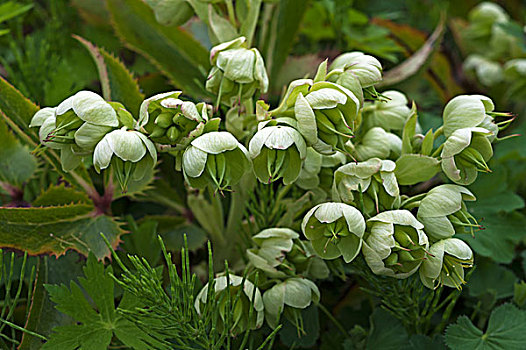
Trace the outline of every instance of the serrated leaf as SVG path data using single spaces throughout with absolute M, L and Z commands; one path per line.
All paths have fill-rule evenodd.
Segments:
M 33 175 L 37 167 L 37 162 L 34 156 L 32 155 L 27 147 L 22 145 L 8 129 L 6 123 L 2 120 L 0 120 L 0 139 L 2 142 L 2 146 L 0 149 L 0 182 L 5 182 L 17 187 L 19 187 Z
M 57 206 L 74 203 L 90 203 L 90 199 L 84 192 L 80 192 L 70 187 L 66 187 L 64 183 L 57 185 L 53 185 L 43 192 L 32 202 L 32 206 L 38 207 L 45 206 Z
M 411 185 L 431 179 L 434 176 L 440 171 L 440 162 L 435 158 L 417 154 L 403 154 L 396 162 L 395 174 L 398 182 L 401 185 Z
M 518 309 L 511 304 L 505 304 L 494 309 L 489 319 L 487 330 L 484 332 L 474 326 L 469 317 L 463 316 L 459 317 L 456 323 L 451 325 L 447 328 L 445 336 L 446 344 L 453 350 L 469 349 L 474 350 L 498 349 L 515 350 L 524 349 L 524 344 L 526 344 L 526 312 Z
M 96 64 L 99 73 L 99 77 L 102 87 L 103 95 L 106 100 L 121 102 L 133 115 L 138 116 L 140 105 L 144 99 L 144 95 L 140 92 L 140 88 L 135 78 L 129 70 L 124 65 L 121 61 L 105 50 L 96 46 L 90 42 L 79 36 L 72 36 L 79 41 L 90 53 Z
M 522 281 L 519 283 L 515 283 L 514 288 L 514 294 L 513 299 L 516 304 L 520 307 L 523 308 L 526 303 L 526 282 Z
M 145 3 L 139 0 L 108 0 L 107 4 L 112 20 L 114 29 L 127 46 L 144 56 L 157 66 L 172 82 L 176 87 L 195 97 L 202 97 L 208 95 L 204 88 L 205 76 L 210 67 L 207 50 L 187 32 L 180 28 L 166 27 L 158 24 L 152 12 Z
M 80 348 L 90 350 L 107 349 L 114 335 L 126 345 L 132 345 L 136 349 L 148 349 L 150 343 L 154 340 L 147 334 L 138 328 L 132 323 L 116 313 L 114 301 L 114 281 L 111 276 L 111 266 L 105 269 L 103 263 L 99 263 L 94 255 L 90 254 L 84 270 L 85 278 L 78 278 L 82 288 L 75 282 L 70 282 L 70 288 L 63 284 L 59 285 L 45 285 L 46 289 L 49 293 L 52 301 L 57 304 L 56 308 L 74 319 L 77 323 L 70 325 L 56 327 L 49 340 L 41 349 L 47 349 L 72 350 Z M 94 304 L 95 309 L 85 296 L 83 289 Z M 131 296 L 125 295 L 121 303 L 125 303 L 124 299 Z
M 60 206 L 21 208 L 8 208 L 0 207 L 0 246 L 22 250 L 34 255 L 41 254 L 52 254 L 59 256 L 72 249 L 86 256 L 92 251 L 99 259 L 109 256 L 110 252 L 99 234 L 103 232 L 114 247 L 119 243 L 120 236 L 124 233 L 119 223 L 112 218 L 104 215 L 93 216 L 93 204 L 80 203 Z
M 513 271 L 490 261 L 484 261 L 481 263 L 477 263 L 477 267 L 473 273 L 467 286 L 468 287 L 469 295 L 476 298 L 480 298 L 486 293 L 494 293 L 497 299 L 507 298 L 513 295 L 513 286 L 517 279 Z

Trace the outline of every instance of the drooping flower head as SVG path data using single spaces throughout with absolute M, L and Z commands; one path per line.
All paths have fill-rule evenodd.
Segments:
M 407 210 L 394 210 L 382 212 L 367 221 L 368 226 L 362 250 L 366 261 L 368 265 L 375 274 L 384 275 L 402 279 L 407 277 L 415 273 L 426 257 L 426 251 L 429 245 L 428 238 L 423 230 L 424 226 Z

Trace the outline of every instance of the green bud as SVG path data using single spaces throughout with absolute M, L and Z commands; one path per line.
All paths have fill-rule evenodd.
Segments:
M 174 123 L 176 119 L 171 112 L 163 112 L 157 116 L 154 123 L 158 126 L 165 129 L 169 127 Z M 174 121 L 172 123 L 172 119 L 173 117 Z
M 178 138 L 180 133 L 179 132 L 175 126 L 172 126 L 167 130 L 166 135 L 170 141 L 172 143 L 176 142 L 176 141 Z
M 159 138 L 165 135 L 166 131 L 166 129 L 162 127 L 159 126 L 155 126 L 150 134 L 150 137 L 153 138 Z
M 349 52 L 339 55 L 332 63 L 330 67 L 331 74 L 333 70 L 338 70 L 338 74 L 333 74 L 334 78 L 330 79 L 346 87 L 345 82 L 345 78 L 340 77 L 347 74 L 357 78 L 362 88 L 367 88 L 372 86 L 382 80 L 382 67 L 380 62 L 374 57 L 357 51 L 355 52 Z
M 407 120 L 411 114 L 411 110 L 408 106 L 408 99 L 404 94 L 398 91 L 391 90 L 382 93 L 385 99 L 375 101 L 374 103 L 368 103 L 364 106 L 362 114 L 364 128 L 368 129 L 375 127 L 380 127 L 387 131 L 395 130 L 396 131 L 402 131 Z

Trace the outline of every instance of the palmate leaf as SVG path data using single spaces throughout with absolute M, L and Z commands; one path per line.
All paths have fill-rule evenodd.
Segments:
M 69 288 L 65 285 L 46 285 L 45 287 L 57 309 L 73 318 L 78 323 L 71 325 L 56 327 L 49 340 L 42 349 L 72 350 L 80 348 L 88 350 L 107 349 L 114 335 L 126 346 L 136 349 L 151 349 L 150 343 L 155 341 L 134 325 L 116 312 L 114 301 L 114 282 L 111 276 L 111 266 L 105 269 L 103 263 L 99 263 L 94 255 L 90 254 L 84 270 L 85 278 L 79 278 L 80 287 L 77 283 L 71 282 Z M 129 294 L 125 294 L 120 304 L 130 304 L 129 298 L 133 298 Z M 83 293 L 82 288 L 86 292 L 94 305 L 90 303 Z
M 93 203 L 89 202 L 84 194 L 62 186 L 55 186 L 44 193 L 34 201 L 41 207 L 19 208 L 12 208 L 0 207 L 0 246 L 13 248 L 25 251 L 31 254 L 52 254 L 58 256 L 63 254 L 68 250 L 72 249 L 86 256 L 91 252 L 100 259 L 109 255 L 110 251 L 100 237 L 100 232 L 104 232 L 113 246 L 117 246 L 124 231 L 120 228 L 120 223 L 113 218 L 108 216 L 96 214 Z
M 178 28 L 161 26 L 156 20 L 151 9 L 143 2 L 139 0 L 108 0 L 107 5 L 110 12 L 114 28 L 119 36 L 128 47 L 144 56 L 159 68 L 171 81 L 176 87 L 195 97 L 202 97 L 208 95 L 204 88 L 205 78 L 210 66 L 208 58 L 208 51 L 188 33 Z
M 526 311 L 519 310 L 511 304 L 505 304 L 494 309 L 489 319 L 487 330 L 484 332 L 475 326 L 467 316 L 463 316 L 459 317 L 456 323 L 451 325 L 447 328 L 445 336 L 446 343 L 452 350 L 469 349 L 475 350 L 504 349 L 508 350 L 523 349 L 526 342 Z

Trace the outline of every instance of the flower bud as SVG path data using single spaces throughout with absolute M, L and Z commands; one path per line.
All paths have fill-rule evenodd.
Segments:
M 372 86 L 382 80 L 382 67 L 380 62 L 374 57 L 358 51 L 353 52 L 349 52 L 339 55 L 332 63 L 330 67 L 330 71 L 338 70 L 338 74 L 335 74 L 336 79 L 333 81 L 345 87 L 345 75 L 351 75 L 357 78 L 362 88 L 367 88 Z
M 429 245 L 427 237 L 423 230 L 424 226 L 407 210 L 394 210 L 382 212 L 367 221 L 368 228 L 362 250 L 366 261 L 368 265 L 375 274 L 389 276 L 403 279 L 413 274 L 419 267 L 426 258 L 426 251 Z
M 212 116 L 212 106 L 202 103 L 195 104 L 189 101 L 184 101 L 178 98 L 181 93 L 180 91 L 173 91 L 153 96 L 145 100 L 140 107 L 140 116 L 136 127 L 143 128 L 148 132 L 153 140 L 160 143 L 174 145 L 176 150 L 183 150 L 194 139 L 202 134 L 206 124 Z
M 401 153 L 401 140 L 397 135 L 386 132 L 382 127 L 373 127 L 367 131 L 364 135 L 354 142 L 348 141 L 345 146 L 348 151 L 359 161 L 364 161 L 373 158 L 379 158 L 384 159 L 389 157 L 393 154 Z
M 157 161 L 157 153 L 154 144 L 143 134 L 134 130 L 128 130 L 124 127 L 106 134 L 100 142 L 96 145 L 93 156 L 93 164 L 97 173 L 111 165 L 114 173 L 123 191 L 126 191 L 130 179 L 136 181 L 140 181 L 155 165 Z
M 479 228 L 477 221 L 468 211 L 464 202 L 466 200 L 472 201 L 476 200 L 475 196 L 467 189 L 461 186 L 449 184 L 445 184 L 434 188 L 429 191 L 422 200 L 419 206 L 417 217 L 420 222 L 424 224 L 424 230 L 431 240 L 438 240 L 451 237 L 456 233 L 464 233 L 466 228 L 473 234 L 473 228 Z
M 343 256 L 344 261 L 348 263 L 352 261 L 359 253 L 362 245 L 362 239 L 365 229 L 365 222 L 361 213 L 355 208 L 349 205 L 342 203 L 323 203 L 314 207 L 307 213 L 302 222 L 302 231 L 305 236 L 312 244 L 314 250 L 321 258 L 330 260 Z
M 204 188 L 210 184 L 216 190 L 222 191 L 239 182 L 244 174 L 250 170 L 251 164 L 247 151 L 244 146 L 237 141 L 234 136 L 227 132 L 212 132 L 204 134 L 193 140 L 183 153 L 182 162 L 182 167 L 184 176 L 189 185 L 196 188 Z
M 405 95 L 397 91 L 392 90 L 381 93 L 386 99 L 378 100 L 373 103 L 369 103 L 365 105 L 362 112 L 363 124 L 366 129 L 369 129 L 373 127 L 380 127 L 387 131 L 396 130 L 398 131 L 403 129 L 407 120 L 411 114 L 411 110 L 408 106 L 408 101 Z
M 395 199 L 399 197 L 399 190 L 394 170 L 396 166 L 394 162 L 377 158 L 372 158 L 364 162 L 354 163 L 349 163 L 338 168 L 334 174 L 334 179 L 332 189 L 332 200 L 354 205 L 359 208 L 363 207 L 362 211 L 370 215 L 381 211 L 390 209 Z
M 454 238 L 446 238 L 435 243 L 430 247 L 428 259 L 422 265 L 419 271 L 422 283 L 428 288 L 433 289 L 443 285 L 461 290 L 463 284 L 465 284 L 464 277 L 464 269 L 469 268 L 473 266 L 473 254 L 471 249 L 464 241 Z
M 206 83 L 206 89 L 216 95 L 218 102 L 222 101 L 230 105 L 235 104 L 252 97 L 258 88 L 262 93 L 267 92 L 268 86 L 268 78 L 263 59 L 257 48 L 246 48 L 246 37 L 240 37 L 231 41 L 219 44 L 211 49 L 210 60 L 213 67 L 208 76 Z
M 227 317 L 231 317 L 232 323 L 229 330 L 238 335 L 248 329 L 257 329 L 262 325 L 264 318 L 264 305 L 260 290 L 250 281 L 239 276 L 230 274 L 227 280 L 227 276 L 221 276 L 214 279 L 215 300 L 210 302 L 219 302 L 219 310 L 220 317 L 217 324 L 220 330 L 224 329 Z M 207 302 L 209 283 L 207 283 L 196 296 L 195 307 L 198 313 L 202 313 Z M 227 309 L 229 303 L 232 310 Z
M 456 129 L 444 142 L 441 154 L 442 162 L 441 161 L 442 169 L 447 177 L 457 184 L 468 185 L 475 181 L 478 172 L 490 172 L 487 162 L 492 157 L 493 153 L 492 145 L 486 136 L 492 134 L 487 129 L 471 127 L 471 128 Z
M 273 329 L 277 327 L 282 314 L 295 325 L 299 326 L 301 318 L 301 310 L 306 308 L 313 302 L 317 303 L 320 299 L 320 292 L 316 285 L 311 281 L 305 278 L 293 277 L 275 285 L 263 294 L 263 300 L 265 312 L 265 317 L 268 325 Z
M 293 183 L 298 177 L 301 169 L 302 163 L 306 156 L 306 144 L 302 135 L 292 127 L 279 125 L 275 126 L 267 126 L 259 129 L 249 143 L 249 154 L 253 161 L 254 171 L 259 180 L 263 183 L 270 183 L 282 178 L 285 185 Z

